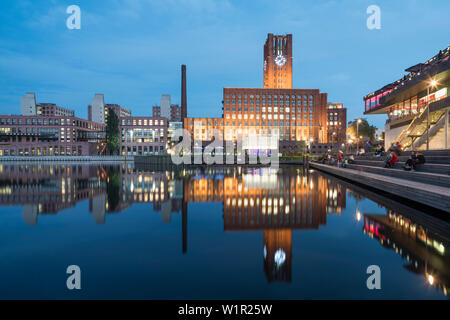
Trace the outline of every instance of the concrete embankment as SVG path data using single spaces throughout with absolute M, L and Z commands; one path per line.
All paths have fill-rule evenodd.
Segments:
M 217 163 L 209 165 L 205 163 L 201 159 L 195 159 L 192 155 L 190 161 L 186 161 L 182 164 L 174 164 L 172 160 L 170 155 L 160 155 L 156 156 L 134 156 L 134 162 L 137 167 L 166 168 L 181 168 L 195 166 L 221 166 L 225 167 L 230 166 L 239 166 L 258 167 L 271 166 L 271 163 L 264 164 L 258 159 L 257 161 L 256 159 L 251 162 L 249 158 L 243 159 L 235 157 L 228 160 L 225 156 L 222 160 L 222 163 Z M 282 164 L 301 165 L 301 163 L 294 161 L 288 161 L 287 163 L 279 162 L 280 166 Z
M 445 212 L 450 213 L 450 187 L 440 186 L 382 175 L 373 173 L 327 165 L 314 162 L 310 162 L 310 166 L 316 169 L 370 188 L 372 188 L 391 195 L 395 200 L 395 197 L 408 200 L 411 204 L 418 203 L 428 207 L 437 209 Z
M 134 156 L 81 156 L 5 156 L 0 158 L 0 162 L 126 162 L 134 162 Z

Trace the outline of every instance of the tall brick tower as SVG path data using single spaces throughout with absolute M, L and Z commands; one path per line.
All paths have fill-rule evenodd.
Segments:
M 263 64 L 264 84 L 264 88 L 273 88 L 292 89 L 292 34 L 282 35 L 276 35 L 269 33 L 264 46 L 264 59 Z

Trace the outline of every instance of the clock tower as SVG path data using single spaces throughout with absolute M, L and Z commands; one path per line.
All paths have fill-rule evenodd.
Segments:
M 292 89 L 292 34 L 280 35 L 268 34 L 264 47 L 263 76 L 264 74 L 264 88 L 273 88 Z

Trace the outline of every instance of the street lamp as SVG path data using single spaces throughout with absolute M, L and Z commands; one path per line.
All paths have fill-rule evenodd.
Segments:
M 357 121 L 357 132 L 356 136 L 357 140 L 357 151 L 359 148 L 359 125 L 362 121 L 363 120 L 359 119 Z
M 430 81 L 428 86 L 427 87 L 427 147 L 426 149 L 428 152 L 429 148 L 429 132 L 430 126 L 429 115 L 430 109 L 429 111 L 430 97 L 430 88 L 438 86 L 437 85 L 437 81 L 433 79 L 433 80 Z

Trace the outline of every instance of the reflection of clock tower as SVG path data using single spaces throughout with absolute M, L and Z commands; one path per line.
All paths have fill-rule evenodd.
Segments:
M 282 35 L 278 35 L 268 34 L 268 36 L 264 46 L 264 59 L 263 64 L 264 84 L 264 88 L 275 88 L 292 89 L 292 34 Z
M 263 239 L 264 245 L 263 249 L 264 261 L 264 269 L 268 282 L 281 281 L 291 282 L 292 254 L 292 229 L 270 229 L 268 230 L 264 230 L 263 235 Z

